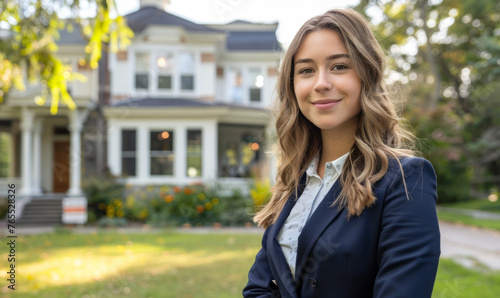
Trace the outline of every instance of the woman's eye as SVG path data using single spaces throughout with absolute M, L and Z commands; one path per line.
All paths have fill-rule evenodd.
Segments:
M 302 74 L 309 74 L 313 72 L 313 70 L 309 68 L 307 68 L 303 69 L 299 70 L 299 72 L 297 73 Z
M 337 64 L 339 65 L 334 65 L 332 68 L 332 70 L 344 70 L 348 68 L 347 66 L 342 64 Z

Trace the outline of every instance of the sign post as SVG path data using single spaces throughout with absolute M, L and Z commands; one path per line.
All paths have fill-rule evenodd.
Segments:
M 63 210 L 62 217 L 62 222 L 65 224 L 85 224 L 87 221 L 87 197 L 64 197 L 62 203 Z

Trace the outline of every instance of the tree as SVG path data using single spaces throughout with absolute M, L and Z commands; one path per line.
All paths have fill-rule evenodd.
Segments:
M 392 72 L 390 77 L 404 85 L 406 95 L 409 100 L 405 113 L 415 127 L 418 137 L 429 139 L 421 149 L 433 162 L 437 173 L 441 201 L 465 199 L 469 197 L 468 185 L 472 175 L 492 176 L 500 176 L 500 169 L 491 165 L 500 164 L 500 152 L 490 140 L 492 135 L 491 130 L 498 129 L 500 125 L 498 114 L 500 110 L 498 98 L 500 93 L 500 3 L 495 0 L 362 0 L 355 9 L 372 18 L 376 35 L 388 51 L 391 60 Z M 487 188 L 487 184 L 477 183 L 476 189 Z M 489 151 L 489 160 L 479 158 Z M 500 179 L 496 183 L 500 188 Z
M 83 64 L 88 64 L 91 68 L 96 68 L 101 57 L 103 43 L 109 43 L 111 51 L 124 50 L 133 36 L 132 30 L 128 27 L 124 18 L 118 15 L 114 0 L 89 0 L 85 1 L 75 0 L 8 0 L 0 2 L 0 62 L 0 103 L 4 100 L 12 89 L 24 90 L 25 86 L 23 75 L 31 82 L 40 82 L 42 86 L 42 93 L 35 98 L 36 102 L 42 104 L 50 97 L 51 103 L 51 113 L 56 115 L 60 100 L 71 109 L 76 108 L 75 104 L 67 90 L 67 82 L 71 80 L 85 80 L 85 77 L 73 71 L 70 66 L 63 64 L 57 54 L 58 47 L 57 42 L 60 30 L 72 31 L 76 29 L 80 30 L 83 37 L 89 41 L 85 49 L 86 57 L 79 62 Z M 91 19 L 79 17 L 83 11 L 88 11 L 88 7 L 95 7 L 96 17 Z

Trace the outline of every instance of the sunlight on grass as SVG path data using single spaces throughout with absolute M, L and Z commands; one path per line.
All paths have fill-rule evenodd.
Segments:
M 247 281 L 247 273 L 260 247 L 261 235 L 235 235 L 213 234 L 205 235 L 166 233 L 123 234 L 108 232 L 88 235 L 72 234 L 49 234 L 19 237 L 18 258 L 16 262 L 16 294 L 12 297 L 44 297 L 53 298 L 86 297 L 195 297 L 212 298 L 241 297 L 241 291 Z M 452 261 L 444 259 L 440 261 L 433 297 L 495 297 L 500 290 L 500 273 L 488 271 L 482 272 L 463 268 Z M 0 278 L 5 280 L 7 268 L 5 263 L 0 264 Z M 0 297 L 10 297 L 11 291 L 3 284 Z M 4 252 L 1 257 L 5 259 L 7 256 Z
M 182 293 L 199 293 L 201 283 L 208 289 L 206 297 L 216 297 L 220 294 L 209 294 L 219 292 L 222 297 L 228 297 L 241 291 L 244 285 L 247 271 L 258 250 L 260 235 L 179 235 L 175 234 L 163 235 L 98 235 L 41 235 L 25 237 L 19 242 L 25 244 L 19 255 L 16 292 L 26 297 L 82 297 L 86 295 L 95 295 L 114 296 L 129 295 L 135 297 L 177 297 Z M 0 279 L 7 278 L 7 268 L 3 264 L 0 268 Z M 11 293 L 5 286 L 2 293 Z M 214 268 L 213 272 L 199 268 Z M 237 268 L 241 268 L 237 274 L 232 274 Z

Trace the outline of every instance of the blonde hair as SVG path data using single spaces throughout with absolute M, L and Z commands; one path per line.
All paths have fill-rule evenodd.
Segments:
M 348 209 L 348 216 L 359 216 L 364 209 L 375 202 L 372 185 L 386 174 L 390 156 L 399 162 L 398 156 L 415 156 L 414 145 L 414 135 L 402 125 L 402 119 L 398 117 L 395 105 L 392 100 L 383 79 L 385 67 L 385 54 L 369 28 L 367 23 L 359 13 L 349 9 L 334 9 L 307 21 L 296 34 L 283 58 L 277 83 L 277 97 L 275 109 L 276 131 L 278 138 L 278 152 L 280 159 L 273 194 L 268 204 L 254 216 L 254 220 L 259 226 L 267 227 L 276 221 L 290 195 L 297 192 L 299 181 L 313 157 L 320 150 L 322 143 L 320 130 L 301 113 L 294 91 L 293 80 L 294 67 L 293 62 L 294 56 L 305 37 L 311 32 L 323 29 L 335 30 L 341 37 L 347 50 L 353 66 L 362 83 L 360 99 L 361 110 L 354 144 L 346 161 L 339 179 L 343 189 L 334 204 Z

